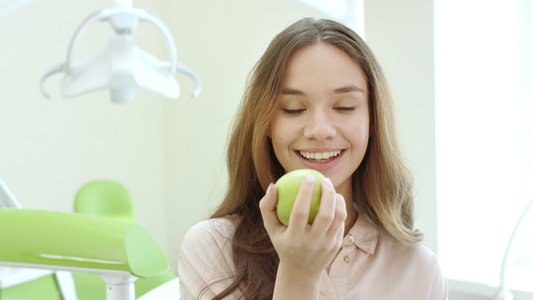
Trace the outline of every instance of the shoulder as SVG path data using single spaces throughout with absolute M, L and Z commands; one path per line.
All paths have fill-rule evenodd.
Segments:
M 231 243 L 236 224 L 238 219 L 234 217 L 230 217 L 214 218 L 199 222 L 190 228 L 186 233 L 181 242 L 178 257 L 178 273 L 180 277 L 180 290 L 182 299 L 195 299 L 202 295 L 202 299 L 213 297 L 232 283 L 231 277 L 235 270 L 233 264 Z
M 387 271 L 401 279 L 401 284 L 413 286 L 416 283 L 417 288 L 412 291 L 417 294 L 424 295 L 423 299 L 447 299 L 448 293 L 448 285 L 439 263 L 437 255 L 428 247 L 420 243 L 412 245 L 402 243 L 386 233 L 381 233 L 378 244 L 377 253 L 381 254 L 380 260 L 386 263 Z
M 371 254 L 375 254 L 379 257 L 386 257 L 390 256 L 397 257 L 418 259 L 426 261 L 436 261 L 436 255 L 427 247 L 420 243 L 412 245 L 406 244 L 401 242 L 385 231 L 377 226 L 367 215 L 361 214 L 349 232 L 355 239 L 355 243 L 357 247 Z
M 384 248 L 389 262 L 391 262 L 390 268 L 400 270 L 404 279 L 413 282 L 417 282 L 421 285 L 426 286 L 430 288 L 430 295 L 429 299 L 444 299 L 448 293 L 448 288 L 446 280 L 439 263 L 438 256 L 429 248 L 421 243 L 410 245 L 405 244 L 400 242 L 391 236 L 383 233 L 380 236 L 380 242 Z
M 393 237 L 388 233 L 380 232 L 379 237 L 379 244 L 378 248 L 382 248 L 380 250 L 389 254 L 396 257 L 402 258 L 403 261 L 410 262 L 416 262 L 425 266 L 434 266 L 438 264 L 438 259 L 435 253 L 429 248 L 421 243 L 413 244 L 412 245 L 403 243 L 399 241 Z
M 400 295 L 417 295 L 419 296 L 401 297 L 403 299 L 446 299 L 447 293 L 447 283 L 439 265 L 438 258 L 436 254 L 429 248 L 421 243 L 410 245 L 401 242 L 388 233 L 378 228 L 369 218 L 362 215 L 351 230 L 350 233 L 354 238 L 356 246 L 368 254 L 369 263 L 366 274 L 374 274 L 372 278 L 381 281 L 385 276 L 389 278 L 388 285 L 389 291 L 395 291 Z M 404 288 L 409 286 L 409 291 Z
M 236 218 L 231 216 L 226 217 L 215 218 L 204 220 L 192 226 L 186 233 L 183 240 L 196 239 L 199 237 L 211 237 L 216 239 L 223 238 L 231 238 L 233 234 L 235 228 Z
M 181 242 L 178 257 L 178 271 L 182 287 L 192 291 L 222 278 L 226 275 L 231 273 L 233 269 L 231 242 L 235 226 L 234 218 L 230 217 L 208 219 L 200 222 L 191 227 L 186 233 Z
M 202 251 L 207 247 L 211 247 L 214 243 L 221 245 L 229 244 L 229 241 L 232 239 L 235 228 L 236 218 L 231 216 L 227 217 L 215 218 L 202 221 L 192 226 L 185 234 L 180 244 L 182 250 L 193 247 L 196 250 Z
M 414 269 L 411 270 L 410 274 L 422 273 L 426 278 L 427 284 L 431 286 L 429 293 L 429 300 L 438 299 L 448 299 L 448 284 L 444 274 L 439 263 L 438 256 L 433 251 L 423 244 L 417 244 L 412 246 L 411 245 L 412 250 L 413 260 L 416 264 L 414 268 L 418 267 L 418 272 Z M 414 275 L 413 277 L 418 277 L 418 275 Z

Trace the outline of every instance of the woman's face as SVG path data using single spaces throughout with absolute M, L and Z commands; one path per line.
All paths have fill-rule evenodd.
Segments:
M 278 107 L 272 120 L 270 135 L 276 157 L 286 172 L 297 169 L 308 168 L 318 170 L 331 179 L 338 193 L 351 197 L 351 177 L 362 161 L 368 145 L 370 119 L 369 114 L 367 84 L 363 71 L 344 51 L 325 43 L 315 45 L 305 46 L 293 54 L 288 63 L 282 94 L 278 101 Z

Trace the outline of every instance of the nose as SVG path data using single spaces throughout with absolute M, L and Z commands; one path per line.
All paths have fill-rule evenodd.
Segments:
M 303 132 L 303 136 L 308 139 L 312 139 L 320 141 L 325 141 L 333 139 L 337 132 L 336 128 L 333 123 L 331 117 L 327 114 L 329 113 L 318 110 L 308 115 Z

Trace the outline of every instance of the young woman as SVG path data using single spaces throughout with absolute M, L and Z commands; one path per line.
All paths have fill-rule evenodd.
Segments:
M 413 228 L 413 201 L 411 177 L 398 150 L 391 99 L 386 81 L 377 62 L 367 45 L 353 31 L 338 23 L 327 20 L 303 19 L 291 25 L 274 39 L 256 66 L 239 110 L 228 147 L 229 187 L 223 202 L 211 218 L 192 227 L 182 240 L 178 264 L 182 299 L 410 299 L 447 299 L 447 285 L 434 254 L 420 243 L 421 234 Z M 322 183 L 322 196 L 319 211 L 312 225 L 306 224 L 314 182 L 312 176 L 302 181 L 288 227 L 281 224 L 276 215 L 277 188 L 273 183 L 286 172 L 310 167 L 321 172 L 328 178 Z

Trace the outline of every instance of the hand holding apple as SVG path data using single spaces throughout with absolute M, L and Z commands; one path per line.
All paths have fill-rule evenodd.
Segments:
M 308 220 L 308 224 L 312 224 L 319 208 L 321 196 L 321 184 L 325 177 L 323 174 L 315 170 L 309 169 L 298 169 L 285 174 L 276 183 L 278 200 L 277 201 L 276 210 L 278 218 L 285 226 L 288 226 L 289 220 L 300 185 L 303 179 L 309 174 L 313 175 L 315 179 L 315 185 L 311 203 L 310 211 Z

